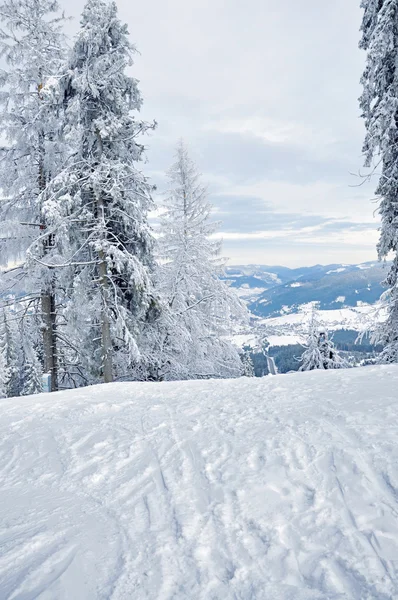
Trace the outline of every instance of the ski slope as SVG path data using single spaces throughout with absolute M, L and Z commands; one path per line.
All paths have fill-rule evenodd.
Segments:
M 256 600 L 385 600 L 398 598 L 398 367 L 371 367 L 332 372 L 318 372 L 253 379 L 152 384 L 131 383 L 104 385 L 82 390 L 0 401 L 0 600 L 145 600 Z

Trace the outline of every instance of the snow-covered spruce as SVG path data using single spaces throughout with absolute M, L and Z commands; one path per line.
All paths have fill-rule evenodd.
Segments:
M 16 321 L 11 316 L 7 310 L 3 308 L 0 319 L 0 352 L 2 353 L 5 363 L 5 373 L 3 379 L 6 386 L 6 397 L 12 397 L 20 395 L 21 384 L 20 371 L 21 358 L 20 353 L 20 346 L 18 343 Z
M 7 387 L 9 376 L 6 361 L 5 353 L 2 347 L 0 345 L 0 399 L 7 397 Z
M 136 118 L 130 112 L 139 110 L 142 102 L 136 80 L 124 73 L 131 64 L 135 49 L 129 41 L 127 27 L 118 20 L 116 5 L 97 0 L 89 0 L 83 11 L 80 30 L 75 40 L 63 85 L 65 113 L 65 134 L 71 153 L 64 169 L 57 178 L 48 200 L 50 207 L 54 197 L 63 203 L 64 214 L 54 216 L 55 226 L 61 227 L 65 217 L 68 230 L 69 257 L 66 264 L 72 267 L 71 292 L 65 315 L 66 320 L 65 337 L 69 342 L 71 368 L 74 372 L 72 384 L 90 383 L 103 378 L 107 383 L 115 377 L 130 376 L 142 358 L 140 351 L 140 338 L 145 323 L 156 315 L 157 308 L 152 291 L 151 277 L 152 259 L 152 238 L 146 215 L 152 206 L 150 185 L 137 167 L 143 156 L 144 149 L 136 139 L 152 126 Z
M 322 370 L 348 368 L 351 365 L 340 356 L 333 343 L 328 337 L 328 333 L 324 326 L 320 323 L 317 309 L 313 307 L 305 349 L 301 357 L 301 362 L 300 371 Z
M 242 364 L 237 349 L 224 337 L 230 334 L 233 324 L 247 318 L 246 310 L 234 291 L 219 278 L 223 271 L 223 264 L 219 257 L 221 243 L 211 238 L 217 225 L 211 222 L 211 207 L 208 201 L 206 188 L 202 185 L 199 172 L 182 140 L 177 146 L 175 162 L 168 173 L 170 184 L 161 219 L 159 244 L 160 264 L 158 271 L 158 282 L 160 294 L 166 304 L 162 320 L 163 330 L 158 330 L 157 379 L 176 379 L 239 376 L 242 372 Z
M 380 361 L 385 363 L 398 362 L 398 205 L 397 201 L 398 189 L 398 32 L 397 24 L 398 16 L 398 0 L 362 0 L 361 6 L 364 10 L 360 47 L 367 52 L 366 67 L 361 80 L 363 88 L 360 104 L 365 121 L 367 132 L 363 148 L 366 156 L 366 166 L 371 166 L 375 158 L 377 165 L 381 164 L 381 174 L 376 193 L 380 200 L 379 210 L 382 222 L 380 239 L 378 245 L 378 253 L 381 260 L 393 253 L 393 261 L 385 283 L 388 289 L 382 298 L 388 310 L 388 318 L 376 335 L 375 342 L 383 343 L 385 347 L 380 357 Z
M 0 83 L 3 88 L 0 98 L 1 107 L 0 132 L 6 144 L 1 148 L 0 185 L 3 197 L 0 201 L 1 231 L 1 259 L 4 264 L 17 260 L 20 265 L 14 272 L 15 278 L 9 282 L 14 292 L 21 290 L 29 297 L 30 309 L 42 316 L 42 325 L 36 320 L 42 334 L 45 370 L 52 373 L 53 390 L 57 387 L 56 341 L 57 270 L 48 266 L 56 249 L 57 241 L 49 227 L 43 204 L 43 195 L 49 183 L 58 170 L 62 157 L 58 107 L 49 93 L 49 85 L 59 73 L 63 59 L 64 38 L 61 32 L 64 17 L 56 15 L 60 7 L 56 0 L 5 0 L 0 7 L 0 50 L 6 64 L 0 75 Z
M 9 394 L 10 384 L 12 380 L 12 371 L 8 365 L 9 354 L 7 346 L 7 339 L 4 328 L 5 322 L 5 315 L 3 312 L 3 323 L 1 324 L 0 335 L 0 398 L 6 398 Z
M 253 360 L 251 356 L 251 354 L 250 350 L 246 349 L 244 349 L 240 354 L 241 359 L 243 367 L 243 376 L 250 377 L 254 377 L 255 375 Z
M 42 392 L 42 381 L 43 369 L 37 350 L 38 346 L 40 348 L 38 336 L 37 329 L 34 325 L 34 318 L 32 314 L 31 318 L 21 319 L 17 338 L 19 342 L 21 350 L 21 359 L 20 366 L 22 363 L 21 384 L 20 395 L 30 395 Z
M 26 306 L 19 307 L 16 303 L 12 308 L 2 308 L 0 315 L 0 397 L 15 397 L 21 395 L 27 395 L 41 392 L 42 382 L 42 368 L 37 349 L 41 349 L 39 328 L 32 313 L 25 314 L 27 310 Z

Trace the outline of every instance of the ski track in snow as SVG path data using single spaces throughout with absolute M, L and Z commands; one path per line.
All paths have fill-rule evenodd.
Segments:
M 398 367 L 370 367 L 339 372 L 295 374 L 270 378 L 154 384 L 115 384 L 48 395 L 0 401 L 0 600 L 93 600 L 249 599 L 284 600 L 389 600 L 398 598 Z

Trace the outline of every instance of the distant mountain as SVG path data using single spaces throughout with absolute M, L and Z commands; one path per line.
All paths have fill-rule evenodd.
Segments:
M 246 266 L 231 266 L 226 269 L 226 275 L 224 279 L 230 282 L 232 287 L 236 289 L 239 296 L 247 302 L 254 302 L 263 292 L 283 283 L 291 278 L 287 274 L 291 270 L 284 267 L 270 267 L 259 265 L 248 265 Z
M 301 305 L 314 301 L 319 302 L 321 309 L 328 310 L 339 309 L 346 306 L 352 307 L 365 303 L 371 304 L 377 301 L 383 291 L 381 284 L 386 275 L 386 271 L 379 263 L 367 263 L 358 265 L 332 265 L 295 269 L 290 270 L 291 276 L 290 280 L 264 290 L 249 306 L 252 313 L 264 317 L 274 316 L 287 312 L 296 312 Z
M 231 281 L 232 287 L 239 288 L 244 287 L 270 289 L 276 286 L 303 279 L 308 281 L 313 280 L 318 280 L 323 276 L 334 272 L 337 273 L 352 270 L 363 270 L 377 265 L 377 263 L 366 263 L 362 265 L 345 265 L 341 264 L 317 265 L 292 269 L 281 266 L 255 265 L 235 265 L 226 268 L 226 275 L 225 279 Z
M 226 269 L 226 275 L 225 279 L 231 281 L 232 287 L 238 288 L 242 287 L 259 288 L 267 289 L 283 283 L 289 280 L 290 278 L 285 272 L 287 273 L 291 270 L 283 267 L 271 267 L 256 265 L 249 265 L 245 266 L 231 266 Z

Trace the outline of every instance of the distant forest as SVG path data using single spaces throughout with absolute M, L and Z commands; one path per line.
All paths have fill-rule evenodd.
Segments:
M 361 364 L 373 363 L 377 355 L 382 351 L 382 347 L 371 344 L 369 336 L 365 336 L 363 340 L 359 341 L 357 331 L 344 329 L 333 332 L 332 339 L 337 349 L 342 352 L 347 354 L 346 358 L 355 366 Z M 268 353 L 274 360 L 279 373 L 284 374 L 290 371 L 298 371 L 301 365 L 300 358 L 303 352 L 303 346 L 298 345 L 278 346 L 269 347 Z M 256 377 L 262 377 L 269 374 L 268 366 L 266 356 L 263 352 L 254 351 L 249 345 L 243 349 L 250 354 L 254 369 L 254 373 Z

